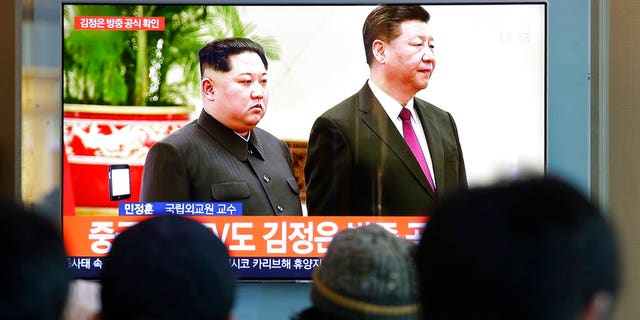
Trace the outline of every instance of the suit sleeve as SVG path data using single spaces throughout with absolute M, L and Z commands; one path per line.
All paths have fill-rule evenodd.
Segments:
M 176 150 L 172 145 L 162 142 L 158 142 L 152 146 L 147 155 L 144 166 L 141 189 L 140 201 L 145 202 L 172 202 L 191 201 L 190 196 L 188 174 Z
M 459 179 L 458 184 L 459 188 L 464 190 L 468 189 L 468 183 L 466 175 L 466 169 L 464 161 L 462 149 L 460 144 L 458 130 L 452 115 L 450 113 L 449 116 L 453 128 L 454 136 L 455 134 L 455 139 L 459 153 L 459 161 L 458 165 Z
M 308 214 L 312 216 L 319 215 L 350 215 L 352 210 L 351 199 L 351 156 L 348 144 L 338 125 L 331 119 L 321 117 L 316 120 L 310 134 L 307 158 L 305 166 L 306 195 Z

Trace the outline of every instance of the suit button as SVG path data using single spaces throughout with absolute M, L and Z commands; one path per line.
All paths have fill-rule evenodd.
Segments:
M 277 208 L 279 212 L 283 212 L 284 208 L 280 205 L 278 205 Z
M 254 152 L 250 149 L 249 148 L 248 152 L 251 156 L 253 153 Z
M 269 182 L 270 180 L 270 179 L 267 175 L 263 175 L 263 179 L 265 182 Z

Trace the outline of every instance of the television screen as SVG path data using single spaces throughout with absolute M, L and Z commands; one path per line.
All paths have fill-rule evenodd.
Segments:
M 225 241 L 232 255 L 232 263 L 241 279 L 309 279 L 313 267 L 319 263 L 330 239 L 338 230 L 366 223 L 381 223 L 400 236 L 416 241 L 428 219 L 421 217 L 283 217 L 279 216 L 253 217 L 234 214 L 242 203 L 140 203 L 140 188 L 145 158 L 152 145 L 197 117 L 202 109 L 198 50 L 211 40 L 233 36 L 248 37 L 264 46 L 269 61 L 268 76 L 269 110 L 257 126 L 286 142 L 291 151 L 302 207 L 306 211 L 304 168 L 310 130 L 317 117 L 359 90 L 370 77 L 362 40 L 362 24 L 376 4 L 311 4 L 271 3 L 267 5 L 235 5 L 144 3 L 101 4 L 68 2 L 62 4 L 63 26 L 62 69 L 64 175 L 63 184 L 63 232 L 69 256 L 69 264 L 78 277 L 98 278 L 102 261 L 116 235 L 136 222 L 157 214 L 180 214 L 200 220 Z M 434 39 L 437 64 L 427 88 L 415 95 L 449 112 L 456 122 L 469 185 L 473 187 L 527 174 L 543 174 L 546 168 L 546 1 L 502 3 L 493 1 L 485 3 L 423 3 L 423 7 L 430 13 L 429 27 Z M 122 185 L 110 185 L 111 178 L 126 182 Z

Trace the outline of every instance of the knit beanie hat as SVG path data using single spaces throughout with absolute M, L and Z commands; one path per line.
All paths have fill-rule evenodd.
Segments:
M 413 257 L 414 244 L 407 240 L 399 238 L 378 224 L 371 224 L 366 226 L 345 230 L 337 234 L 331 243 L 321 265 L 314 270 L 311 297 L 314 306 L 324 313 L 339 319 L 395 319 L 416 319 L 419 313 L 416 272 Z

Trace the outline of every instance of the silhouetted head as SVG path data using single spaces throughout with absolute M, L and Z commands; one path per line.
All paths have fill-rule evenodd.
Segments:
M 595 303 L 606 308 L 598 310 L 600 316 L 606 312 L 618 286 L 618 261 L 616 245 L 612 230 L 601 212 L 580 193 L 565 182 L 552 178 L 534 178 L 526 180 L 473 189 L 453 194 L 440 203 L 425 230 L 418 251 L 418 268 L 424 317 L 429 320 L 490 319 L 542 319 L 553 320 L 593 318 L 582 317 Z
M 3 261 L 0 265 L 0 319 L 49 319 L 54 320 L 61 319 L 67 298 L 71 276 L 67 266 L 67 258 L 59 230 L 48 220 L 25 208 L 10 202 L 0 201 L 0 244 Z
M 105 261 L 101 277 L 102 318 L 106 320 L 141 319 L 228 319 L 234 301 L 235 287 L 234 272 L 230 266 L 227 248 L 214 234 L 201 223 L 191 219 L 177 216 L 166 215 L 145 220 L 129 228 L 117 236 Z

